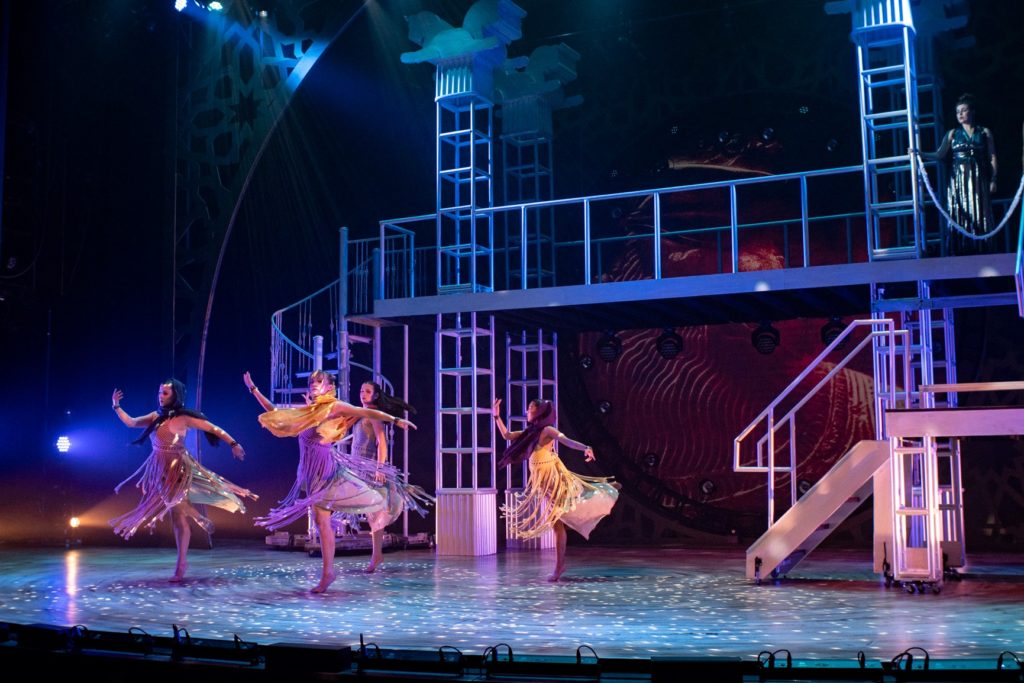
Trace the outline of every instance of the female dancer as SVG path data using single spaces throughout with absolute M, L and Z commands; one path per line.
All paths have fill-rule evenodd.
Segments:
M 335 397 L 336 388 L 332 375 L 317 370 L 309 376 L 308 406 L 298 408 L 278 408 L 258 390 L 247 371 L 243 377 L 244 383 L 267 412 L 259 416 L 259 422 L 277 437 L 298 436 L 300 455 L 296 481 L 285 499 L 265 517 L 255 521 L 273 531 L 304 517 L 312 507 L 321 545 L 323 567 L 319 583 L 310 590 L 315 593 L 323 593 L 337 577 L 333 569 L 335 546 L 331 512 L 341 512 L 351 516 L 378 513 L 386 507 L 388 498 L 386 487 L 375 484 L 378 476 L 385 480 L 396 477 L 395 469 L 364 458 L 344 458 L 332 449 L 332 444 L 341 440 L 359 418 L 388 422 L 404 429 L 417 427 L 408 420 L 374 409 L 356 407 Z
M 367 520 L 371 529 L 372 550 L 370 563 L 365 570 L 371 574 L 381 564 L 384 530 L 398 518 L 406 507 L 425 515 L 423 504 L 433 503 L 433 498 L 424 492 L 422 488 L 410 484 L 400 476 L 385 477 L 384 469 L 387 464 L 388 451 L 384 425 L 380 420 L 364 418 L 356 422 L 352 429 L 353 436 L 350 451 L 353 456 L 376 462 L 378 467 L 374 480 L 375 484 L 384 486 L 386 491 L 385 504 L 380 511 L 367 514 Z M 360 402 L 364 408 L 375 408 L 393 416 L 407 411 L 415 414 L 415 408 L 401 400 L 385 392 L 381 386 L 373 382 L 364 382 L 360 388 Z
M 195 505 L 211 505 L 233 512 L 245 512 L 243 498 L 257 499 L 257 495 L 226 480 L 198 463 L 185 448 L 184 441 L 188 428 L 202 430 L 211 444 L 216 445 L 222 440 L 230 445 L 235 458 L 243 461 L 245 453 L 240 444 L 221 428 L 213 424 L 200 412 L 184 408 L 185 386 L 177 379 L 169 379 L 160 386 L 158 393 L 158 410 L 139 417 L 130 417 L 120 404 L 124 392 L 116 388 L 112 395 L 112 407 L 120 420 L 129 427 L 145 427 L 145 432 L 133 443 L 140 444 L 150 437 L 152 453 L 137 471 L 116 487 L 115 492 L 134 479 L 143 494 L 139 504 L 131 511 L 110 521 L 116 533 L 128 539 L 142 526 L 152 527 L 170 511 L 177 549 L 177 564 L 170 582 L 182 582 L 187 569 L 186 557 L 191 535 L 189 517 L 209 533 L 213 530 L 213 523 L 197 510 Z
M 539 536 L 549 529 L 555 530 L 556 566 L 548 581 L 557 582 L 565 570 L 566 526 L 572 527 L 586 539 L 600 520 L 610 512 L 618 496 L 618 485 L 609 478 L 578 475 L 567 470 L 553 449 L 556 442 L 583 452 L 587 462 L 596 460 L 592 448 L 569 438 L 555 427 L 556 417 L 553 402 L 536 398 L 528 405 L 526 429 L 509 433 L 500 415 L 501 399 L 496 399 L 491 410 L 498 429 L 504 439 L 513 441 L 498 464 L 499 469 L 509 465 L 516 465 L 529 457 L 529 479 L 523 492 L 517 495 L 515 505 L 501 508 L 510 522 L 511 536 L 525 540 Z

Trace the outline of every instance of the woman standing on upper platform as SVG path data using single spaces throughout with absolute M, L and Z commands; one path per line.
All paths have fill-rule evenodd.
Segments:
M 566 526 L 571 527 L 586 538 L 601 519 L 610 512 L 618 497 L 618 485 L 609 478 L 578 475 L 568 470 L 553 449 L 556 442 L 584 452 L 585 461 L 595 461 L 594 449 L 564 435 L 555 427 L 556 413 L 552 401 L 536 399 L 529 403 L 525 430 L 509 432 L 500 415 L 501 399 L 495 399 L 491 412 L 502 438 L 513 441 L 498 464 L 499 470 L 509 465 L 517 465 L 529 457 L 529 477 L 525 489 L 516 496 L 516 502 L 511 506 L 503 506 L 502 510 L 509 522 L 510 537 L 522 539 L 536 538 L 552 528 L 555 534 L 556 566 L 547 581 L 557 582 L 564 571 L 567 535 Z
M 131 511 L 110 521 L 116 533 L 129 540 L 142 526 L 152 527 L 170 511 L 177 549 L 177 560 L 175 572 L 170 581 L 181 582 L 187 570 L 186 556 L 191 536 L 189 517 L 210 534 L 214 525 L 194 505 L 211 505 L 232 512 L 245 512 L 243 498 L 258 499 L 255 494 L 230 482 L 199 464 L 185 448 L 184 439 L 189 428 L 203 431 L 210 444 L 229 443 L 235 458 L 243 461 L 245 453 L 240 444 L 221 428 L 213 424 L 201 413 L 184 407 L 185 387 L 179 380 L 170 379 L 160 385 L 158 392 L 158 410 L 139 417 L 131 417 L 120 405 L 124 393 L 116 388 L 112 395 L 112 406 L 118 418 L 128 427 L 145 427 L 145 432 L 133 443 L 142 444 L 149 437 L 152 447 L 151 455 L 136 472 L 116 487 L 115 492 L 132 480 L 138 478 L 136 486 L 141 489 L 142 497 L 138 505 Z
M 341 440 L 360 418 L 390 423 L 403 429 L 416 428 L 409 420 L 377 410 L 357 407 L 335 397 L 336 387 L 332 375 L 318 370 L 309 375 L 307 406 L 296 408 L 278 408 L 257 389 L 248 372 L 242 377 L 245 385 L 266 411 L 258 417 L 260 424 L 279 437 L 295 436 L 299 439 L 300 455 L 296 481 L 285 499 L 265 517 L 256 520 L 257 524 L 274 531 L 301 518 L 312 508 L 320 539 L 323 564 L 320 582 L 310 590 L 315 593 L 323 593 L 337 577 L 333 567 L 335 535 L 331 520 L 332 512 L 340 512 L 350 516 L 379 513 L 388 507 L 388 491 L 383 483 L 398 476 L 391 467 L 365 458 L 343 457 L 332 448 L 333 444 Z
M 957 101 L 956 115 L 959 126 L 948 131 L 936 153 L 921 153 L 924 159 L 943 159 L 952 151 L 952 165 L 946 198 L 948 211 L 951 218 L 972 235 L 984 236 L 995 228 L 991 205 L 991 195 L 996 191 L 997 161 L 993 136 L 991 130 L 975 123 L 975 104 L 973 96 L 964 93 Z M 968 238 L 951 226 L 947 238 L 947 253 L 957 255 L 994 251 L 992 240 L 979 240 Z

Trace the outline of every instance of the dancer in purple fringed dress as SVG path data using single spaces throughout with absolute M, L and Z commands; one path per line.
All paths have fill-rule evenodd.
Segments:
M 430 498 L 422 490 L 407 484 L 402 474 L 386 463 L 356 455 L 344 455 L 331 446 L 342 439 L 360 418 L 394 425 L 403 429 L 416 427 L 409 420 L 376 409 L 356 407 L 335 397 L 336 388 L 332 375 L 317 370 L 309 378 L 308 405 L 297 408 L 278 408 L 257 389 L 248 372 L 242 377 L 249 390 L 267 411 L 259 416 L 260 423 L 278 437 L 295 436 L 299 439 L 300 457 L 295 483 L 285 499 L 265 517 L 255 521 L 273 531 L 304 517 L 311 508 L 320 538 L 323 562 L 321 579 L 311 592 L 324 593 L 336 577 L 333 567 L 335 544 L 331 516 L 335 511 L 351 517 L 363 514 L 374 520 L 390 522 L 392 492 L 404 497 L 404 503 L 415 509 L 421 509 L 416 499 L 424 502 Z

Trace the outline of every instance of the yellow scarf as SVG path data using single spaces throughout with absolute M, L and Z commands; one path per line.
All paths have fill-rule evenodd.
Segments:
M 352 416 L 345 416 L 327 419 L 334 405 L 339 402 L 333 395 L 323 395 L 316 398 L 314 402 L 304 407 L 277 409 L 263 413 L 258 418 L 260 424 L 276 436 L 281 437 L 295 436 L 315 425 L 323 444 L 338 442 L 345 436 L 351 427 L 359 418 Z

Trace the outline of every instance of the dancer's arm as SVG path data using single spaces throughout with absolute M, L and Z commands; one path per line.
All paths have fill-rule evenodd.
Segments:
M 139 427 L 146 427 L 158 417 L 155 411 L 143 416 L 133 417 L 127 414 L 120 405 L 120 402 L 123 397 L 123 392 L 119 389 L 115 389 L 112 395 L 112 408 L 117 416 L 126 426 L 134 428 Z
M 377 462 L 379 468 L 387 463 L 388 455 L 387 439 L 383 423 L 373 419 L 372 423 L 377 443 Z M 378 469 L 374 479 L 381 484 L 385 479 L 384 473 Z
M 277 406 L 264 396 L 256 386 L 251 378 L 250 372 L 246 371 L 243 376 L 243 382 L 249 391 L 266 411 L 271 411 L 276 410 Z
M 920 155 L 923 160 L 932 161 L 945 158 L 949 151 L 954 130 L 950 129 L 944 137 L 940 147 L 933 153 L 920 151 Z
M 499 398 L 494 400 L 492 407 L 492 414 L 499 432 L 503 439 L 508 440 L 512 440 L 518 437 L 523 432 L 519 431 L 508 431 L 501 417 L 500 408 L 502 399 Z
M 570 438 L 553 427 L 550 426 L 545 428 L 545 435 L 551 439 L 556 440 L 560 443 L 568 447 L 584 452 L 584 457 L 587 462 L 596 460 L 592 447 Z
M 328 415 L 328 419 L 335 418 L 342 416 L 350 416 L 364 418 L 393 424 L 398 427 L 404 429 L 412 428 L 417 429 L 416 425 L 407 419 L 391 415 L 380 410 L 358 407 L 352 405 L 346 402 L 340 400 L 335 402 Z
M 201 419 L 186 415 L 176 418 L 183 420 L 188 427 L 200 430 L 215 436 L 224 442 L 230 445 L 233 456 L 239 460 L 244 460 L 245 454 L 244 450 L 237 440 L 220 427 L 207 420 Z

